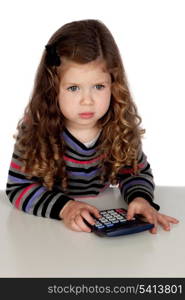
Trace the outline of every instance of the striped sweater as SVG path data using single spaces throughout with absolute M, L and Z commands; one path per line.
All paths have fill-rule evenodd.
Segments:
M 60 219 L 59 214 L 64 205 L 70 200 L 96 196 L 110 186 L 109 181 L 102 185 L 100 182 L 100 170 L 98 167 L 98 163 L 101 157 L 97 155 L 96 148 L 99 142 L 99 136 L 90 147 L 76 139 L 65 127 L 61 137 L 65 140 L 66 150 L 63 157 L 65 161 L 66 168 L 68 179 L 68 187 L 67 191 L 63 192 L 60 186 L 56 183 L 50 191 L 40 183 L 38 177 L 32 177 L 31 179 L 27 179 L 25 174 L 19 170 L 22 164 L 19 160 L 19 153 L 14 149 L 8 175 L 8 181 L 6 187 L 6 193 L 11 203 L 17 208 L 27 213 L 38 216 L 56 219 Z M 159 206 L 153 202 L 154 194 L 154 187 L 153 176 L 145 154 L 141 151 L 140 151 L 138 163 L 140 170 L 137 176 L 131 174 L 132 170 L 129 166 L 121 168 L 118 175 L 120 192 L 123 198 L 128 204 L 136 197 L 142 197 L 149 201 L 152 206 L 158 210 Z

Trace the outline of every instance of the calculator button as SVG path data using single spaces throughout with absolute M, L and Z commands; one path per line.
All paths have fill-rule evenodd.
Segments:
M 95 227 L 99 228 L 97 229 L 102 229 L 106 227 L 103 225 L 95 225 Z
M 120 209 L 116 209 L 115 211 L 120 214 L 122 214 L 126 215 L 126 212 L 124 210 Z
M 106 228 L 107 226 L 109 228 L 114 226 L 114 224 L 110 223 L 111 224 L 106 224 Z
M 108 213 L 103 211 L 99 213 L 102 215 L 103 216 L 107 214 Z
M 115 220 L 111 222 L 114 224 L 119 223 L 119 220 Z
M 119 216 L 119 214 L 117 213 L 113 213 L 110 215 L 115 216 Z
M 104 224 L 104 225 L 108 223 L 111 223 L 107 220 L 101 222 Z
M 116 219 L 116 218 L 112 218 L 108 220 L 115 221 Z
M 107 221 L 103 223 L 105 224 L 103 225 L 107 225 L 112 224 L 111 222 Z
M 128 220 L 129 221 L 133 221 L 137 220 L 133 217 L 132 219 Z
M 120 223 L 124 223 L 128 221 L 125 219 L 120 219 L 120 221 L 119 219 Z
M 97 221 L 96 220 L 95 225 L 102 225 L 102 223 Z
M 128 215 L 125 213 L 120 213 L 121 216 L 126 217 Z
M 121 220 L 122 219 L 126 219 L 122 216 L 118 216 L 117 219 Z
M 123 212 L 123 210 L 121 209 L 115 209 L 115 211 L 121 213 L 119 212 Z
M 106 218 L 99 218 L 99 221 L 103 222 L 106 221 Z

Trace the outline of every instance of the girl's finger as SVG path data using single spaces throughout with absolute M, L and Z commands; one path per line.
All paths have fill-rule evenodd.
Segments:
M 79 227 L 81 230 L 81 231 L 90 232 L 91 232 L 91 230 L 89 226 L 85 224 L 85 223 L 82 216 L 81 215 L 77 215 L 79 216 L 76 216 L 74 222 L 75 220 L 75 222 Z
M 91 214 L 88 212 L 90 211 L 84 210 L 81 212 L 81 215 L 86 221 L 92 225 L 96 224 L 95 223 L 95 221 Z
M 180 223 L 178 222 L 180 221 L 175 218 L 168 216 L 164 216 L 167 218 L 168 222 L 175 224 Z
M 87 207 L 90 213 L 94 215 L 96 218 L 100 218 L 101 216 L 98 209 L 96 207 L 88 205 L 88 207 Z
M 151 223 L 149 224 L 154 224 L 156 228 L 157 224 L 157 219 L 154 213 L 152 212 L 147 211 L 143 213 L 143 216 L 146 218 L 147 222 Z
M 134 206 L 128 206 L 127 215 L 127 220 L 131 220 L 134 216 L 135 215 L 135 211 Z
M 151 233 L 156 234 L 157 232 L 157 224 L 158 226 L 157 218 L 155 214 L 156 213 L 152 213 L 147 211 L 145 212 L 143 213 L 145 214 L 143 214 L 146 219 L 146 221 L 150 223 L 150 224 L 154 224 L 154 227 L 151 229 L 150 230 Z
M 159 213 L 157 217 L 158 219 L 158 223 L 162 226 L 164 230 L 169 231 L 170 229 L 170 224 L 168 220 L 165 215 L 160 214 Z
M 70 225 L 66 224 L 67 227 L 74 231 L 81 232 L 82 231 L 80 227 L 73 221 L 72 221 Z
M 153 228 L 149 230 L 151 232 L 149 233 L 156 234 L 157 232 L 157 227 L 154 226 Z

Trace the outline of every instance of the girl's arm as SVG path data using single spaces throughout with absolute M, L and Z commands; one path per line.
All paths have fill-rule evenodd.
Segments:
M 60 219 L 60 211 L 69 200 L 74 200 L 74 199 L 64 194 L 61 189 L 54 188 L 50 191 L 45 187 L 41 183 L 37 177 L 32 177 L 31 179 L 27 179 L 25 174 L 19 170 L 22 166 L 22 162 L 18 159 L 20 155 L 17 150 L 14 149 L 8 175 L 8 181 L 6 187 L 6 193 L 11 203 L 17 208 L 27 213 L 39 216 L 56 219 Z
M 175 224 L 179 223 L 179 219 L 178 221 L 176 218 L 159 213 L 155 208 L 150 205 L 148 201 L 147 202 L 144 198 L 138 197 L 137 196 L 128 206 L 127 219 L 130 220 L 136 214 L 142 215 L 145 218 L 143 219 L 147 221 L 150 223 L 154 224 L 154 227 L 149 231 L 152 233 L 157 233 L 157 229 L 158 225 L 161 225 L 162 226 L 164 230 L 169 231 L 171 226 L 171 224 Z
M 153 179 L 153 175 L 149 164 L 146 156 L 142 150 L 142 148 L 141 147 L 139 153 L 138 158 L 138 162 L 139 170 L 138 175 L 133 175 L 133 170 L 130 166 L 126 166 L 120 169 L 118 176 L 119 182 L 119 187 L 122 195 L 124 199 L 128 204 L 132 202 L 136 197 L 141 197 L 148 201 L 152 207 L 153 206 L 156 210 L 160 210 L 160 206 L 153 202 L 155 185 Z
M 128 166 L 121 169 L 118 175 L 119 181 L 119 185 L 121 193 L 128 205 L 127 220 L 131 219 L 136 214 L 142 215 L 148 222 L 154 224 L 154 227 L 149 231 L 152 233 L 157 233 L 157 228 L 158 224 L 162 226 L 164 230 L 170 231 L 170 224 L 176 224 L 180 221 L 170 216 L 167 216 L 158 212 L 161 207 L 153 202 L 154 196 L 154 190 L 155 186 L 151 169 L 146 156 L 143 152 L 141 147 L 140 149 L 138 159 L 139 170 L 138 175 L 132 175 L 133 169 Z

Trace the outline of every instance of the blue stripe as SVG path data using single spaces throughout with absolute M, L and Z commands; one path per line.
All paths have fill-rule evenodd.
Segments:
M 136 186 L 136 190 L 138 187 L 135 185 L 138 185 L 138 184 L 142 186 L 146 186 L 150 188 L 151 191 L 152 189 L 152 188 L 150 184 L 143 179 L 142 181 L 142 179 L 140 180 L 137 179 L 133 181 L 132 179 L 132 182 L 129 182 L 125 184 L 124 183 L 123 181 L 123 190 L 127 190 L 129 187 L 133 187 Z
M 74 172 L 70 171 L 72 172 L 67 172 L 67 174 L 72 175 L 78 176 L 82 176 L 89 177 L 98 173 L 99 170 L 98 169 L 96 170 L 89 172 L 91 173 L 81 172 Z
M 29 180 L 28 180 L 17 178 L 13 176 L 9 175 L 8 178 L 8 182 L 9 180 L 12 184 L 12 182 L 27 183 L 33 183 L 33 181 Z
M 83 149 L 68 136 L 67 135 L 64 131 L 62 134 L 64 138 L 65 141 L 70 145 L 72 149 L 74 149 L 78 152 L 85 154 L 89 154 L 90 155 L 94 154 L 95 150 L 94 149 L 92 150 L 85 150 Z
M 29 212 L 30 209 L 33 202 L 34 202 L 35 198 L 37 198 L 38 200 L 38 198 L 42 193 L 46 191 L 46 188 L 44 187 L 42 187 L 38 190 L 37 191 L 30 199 L 26 207 L 25 211 L 28 212 Z

